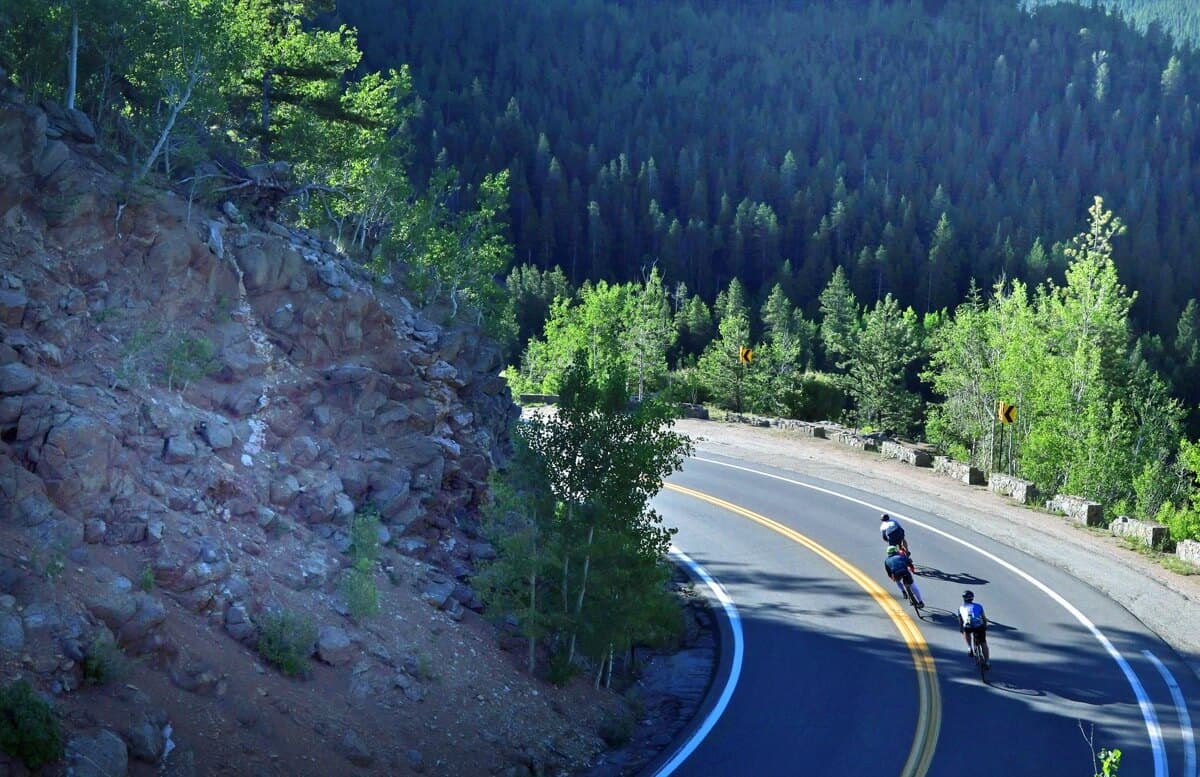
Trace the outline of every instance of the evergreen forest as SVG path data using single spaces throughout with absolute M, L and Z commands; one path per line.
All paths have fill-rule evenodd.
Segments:
M 1200 40 L 1200 5 L 1180 0 L 1101 0 L 1096 4 L 1112 13 L 1117 13 L 1144 31 L 1154 26 L 1174 37 L 1178 42 L 1193 46 Z M 1038 6 L 1065 2 L 1069 0 L 1026 0 L 1025 8 L 1034 8 Z
M 1121 278 L 1139 292 L 1132 314 L 1140 330 L 1170 337 L 1200 281 L 1197 159 L 1200 147 L 1195 98 L 1200 92 L 1200 61 L 1193 50 L 1180 47 L 1156 24 L 1145 35 L 1117 15 L 1069 4 L 1046 5 L 1030 15 L 1012 2 L 622 2 L 587 0 L 565 2 L 450 0 L 434 3 L 340 0 L 339 14 L 360 29 L 366 59 L 374 68 L 409 64 L 420 100 L 411 121 L 416 170 L 454 164 L 468 182 L 502 169 L 509 171 L 511 234 L 517 260 L 545 269 L 561 266 L 571 282 L 638 280 L 650 263 L 709 302 L 735 276 L 759 302 L 776 282 L 810 317 L 834 267 L 842 266 L 857 297 L 872 302 L 889 294 L 922 314 L 955 306 L 973 279 L 985 287 L 1002 277 L 1034 283 L 1063 276 L 1064 258 L 1050 249 L 1079 229 L 1093 195 L 1100 195 L 1128 226 L 1128 238 L 1114 247 Z

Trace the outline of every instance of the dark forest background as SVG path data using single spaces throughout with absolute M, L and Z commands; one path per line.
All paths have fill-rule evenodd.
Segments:
M 974 277 L 985 288 L 1001 275 L 1032 282 L 1060 275 L 1064 262 L 1050 247 L 1078 231 L 1093 194 L 1099 194 L 1130 228 L 1115 253 L 1122 280 L 1139 293 L 1132 317 L 1138 329 L 1173 340 L 1184 307 L 1200 286 L 1197 89 L 1200 67 L 1194 50 L 1177 45 L 1166 29 L 1187 38 L 1198 15 L 1183 8 L 1160 24 L 1146 21 L 1163 4 L 1130 1 L 1125 9 L 1141 26 L 1101 10 L 1066 4 L 1021 11 L 1016 2 L 685 2 L 580 0 L 571 2 L 442 0 L 438 3 L 338 0 L 339 15 L 359 29 L 366 62 L 372 69 L 409 63 L 420 103 L 412 124 L 418 178 L 439 165 L 453 165 L 471 183 L 496 170 L 510 170 L 510 224 L 517 262 L 564 269 L 570 280 L 631 281 L 655 262 L 665 278 L 710 300 L 735 276 L 760 301 L 776 281 L 809 316 L 835 265 L 844 267 L 857 298 L 869 303 L 889 293 L 921 313 L 957 305 Z

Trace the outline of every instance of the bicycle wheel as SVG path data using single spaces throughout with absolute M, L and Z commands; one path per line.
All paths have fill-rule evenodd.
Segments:
M 984 657 L 982 646 L 978 642 L 975 636 L 972 634 L 972 646 L 973 656 L 980 673 L 981 681 L 986 684 L 987 663 Z
M 919 620 L 923 620 L 921 609 L 918 605 L 918 601 L 912 587 L 906 585 L 909 594 L 908 598 Z

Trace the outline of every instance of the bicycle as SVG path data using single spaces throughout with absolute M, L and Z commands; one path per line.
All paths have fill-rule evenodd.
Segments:
M 906 599 L 913 608 L 919 620 L 923 620 L 922 610 L 924 602 L 919 602 L 911 584 L 902 579 L 900 582 Z
M 985 659 L 982 645 L 976 640 L 976 634 L 972 632 L 969 635 L 972 657 L 979 671 L 982 683 L 987 683 L 986 674 L 990 665 Z

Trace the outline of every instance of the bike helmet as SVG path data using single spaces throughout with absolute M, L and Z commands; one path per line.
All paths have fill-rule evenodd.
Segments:
M 882 514 L 880 519 L 882 523 L 883 522 L 890 520 L 890 516 L 889 515 L 885 513 L 886 514 Z
M 969 603 L 973 601 L 974 597 L 974 593 L 969 590 L 965 590 L 962 594 L 963 601 Z
M 887 549 L 887 555 L 894 555 L 898 553 L 898 547 L 894 545 L 889 545 Z

